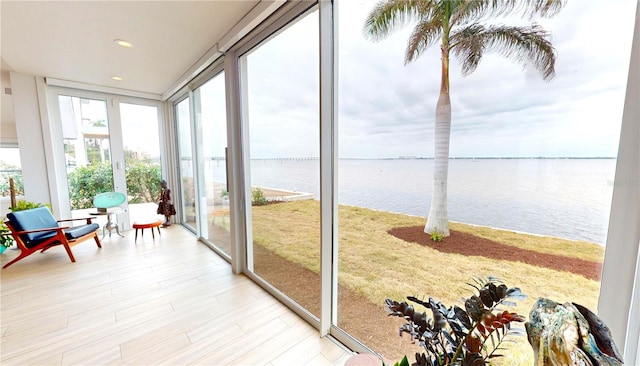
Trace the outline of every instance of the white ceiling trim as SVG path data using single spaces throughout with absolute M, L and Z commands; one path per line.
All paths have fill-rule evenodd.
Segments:
M 212 64 L 215 60 L 224 55 L 225 52 L 284 4 L 286 0 L 263 1 L 257 5 L 223 36 L 220 41 L 211 48 L 171 86 L 168 90 L 163 93 L 161 97 L 163 101 L 167 100 L 180 90 L 192 80 L 200 73 Z
M 171 88 L 166 91 L 161 97 L 163 101 L 168 99 L 181 89 L 186 85 L 210 65 L 217 59 L 224 54 L 218 50 L 217 44 L 210 49 L 190 68 L 179 78 L 177 82 L 173 84 Z
M 94 85 L 71 81 L 47 77 L 45 80 L 47 85 L 92 91 L 127 96 L 162 101 L 162 96 L 158 94 L 148 93 L 111 87 Z
M 256 27 L 270 15 L 286 3 L 286 0 L 277 0 L 268 2 L 262 1 L 246 16 L 237 24 L 220 40 L 218 44 L 221 51 L 224 52 L 228 51 L 232 46 L 244 37 L 252 30 Z

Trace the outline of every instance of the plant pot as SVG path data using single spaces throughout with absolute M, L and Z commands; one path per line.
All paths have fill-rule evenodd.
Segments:
M 4 253 L 7 248 L 8 247 L 3 246 L 5 245 L 0 245 L 0 254 Z

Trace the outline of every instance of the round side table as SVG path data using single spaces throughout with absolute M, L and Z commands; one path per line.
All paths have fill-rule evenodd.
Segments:
M 119 228 L 117 222 L 112 221 L 112 214 L 118 214 L 124 212 L 121 210 L 117 211 L 107 211 L 109 212 L 99 211 L 91 212 L 88 214 L 97 216 L 106 215 L 107 217 L 107 223 L 103 227 L 103 233 L 102 238 L 104 238 L 107 230 L 109 233 L 109 237 L 111 237 L 111 233 L 114 229 L 118 236 L 125 237 L 119 233 Z

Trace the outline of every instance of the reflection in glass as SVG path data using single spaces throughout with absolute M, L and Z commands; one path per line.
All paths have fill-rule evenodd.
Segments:
M 224 71 L 194 91 L 196 122 L 200 124 L 201 133 L 198 142 L 201 146 L 202 156 L 200 164 L 201 179 L 204 186 L 200 191 L 204 193 L 205 197 L 201 198 L 200 202 L 206 203 L 206 215 L 207 229 L 202 231 L 202 237 L 230 256 L 230 221 L 229 198 L 226 171 L 226 152 L 227 142 L 225 88 L 225 82 Z
M 315 316 L 319 316 L 320 300 L 319 256 L 320 252 L 319 192 L 319 125 L 318 102 L 319 98 L 318 63 L 318 14 L 316 10 L 292 24 L 240 59 L 247 85 L 244 99 L 249 137 L 249 175 L 246 183 L 250 188 L 251 207 L 248 227 L 252 257 L 248 260 L 250 269 Z M 300 189 L 301 181 L 305 188 Z
M 130 218 L 132 222 L 155 216 L 160 190 L 161 170 L 158 124 L 158 107 L 124 103 L 120 103 L 120 110 L 125 162 L 126 179 Z
M 58 99 L 60 109 L 69 194 L 71 210 L 85 209 L 93 207 L 93 196 L 98 193 L 114 191 L 113 174 L 111 163 L 110 136 L 106 101 L 69 96 L 59 95 Z
M 195 232 L 196 228 L 196 213 L 194 172 L 192 146 L 190 118 L 189 103 L 188 98 L 175 105 L 175 111 L 177 122 L 177 126 L 180 169 L 182 204 L 182 223 Z M 175 203 L 175 197 L 172 197 Z

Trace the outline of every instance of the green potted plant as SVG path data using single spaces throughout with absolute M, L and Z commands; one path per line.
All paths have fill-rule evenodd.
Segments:
M 425 353 L 416 353 L 416 361 L 414 366 L 450 365 L 477 366 L 487 364 L 500 355 L 501 346 L 507 336 L 524 334 L 523 330 L 510 326 L 515 322 L 524 322 L 525 318 L 518 314 L 503 310 L 504 306 L 514 305 L 513 300 L 525 297 L 518 288 L 509 288 L 498 279 L 491 276 L 485 279 L 475 277 L 469 285 L 476 289 L 476 293 L 464 301 L 464 309 L 458 306 L 448 307 L 434 299 L 422 300 L 412 296 L 406 297 L 410 302 L 425 307 L 430 313 L 417 311 L 412 304 L 387 299 L 386 304 L 391 316 L 402 317 L 406 322 L 400 328 L 400 334 L 408 333 L 413 341 L 418 341 Z M 406 356 L 394 365 L 408 366 L 409 362 Z
M 0 254 L 4 253 L 5 250 L 13 245 L 14 241 L 13 237 L 11 236 L 9 228 L 6 226 L 5 222 L 6 218 L 3 218 L 0 222 Z M 21 200 L 16 202 L 15 206 L 10 207 L 11 212 L 15 212 L 35 208 L 45 206 L 50 207 L 48 204 L 44 205 L 40 203 L 25 200 Z
M 50 208 L 50 205 L 25 200 L 21 200 L 17 202 L 15 206 L 10 207 L 11 212 L 16 212 L 40 207 L 45 206 Z
M 12 246 L 14 241 L 9 229 L 4 222 L 4 217 L 0 222 L 0 254 L 4 253 L 5 250 L 11 246 Z

